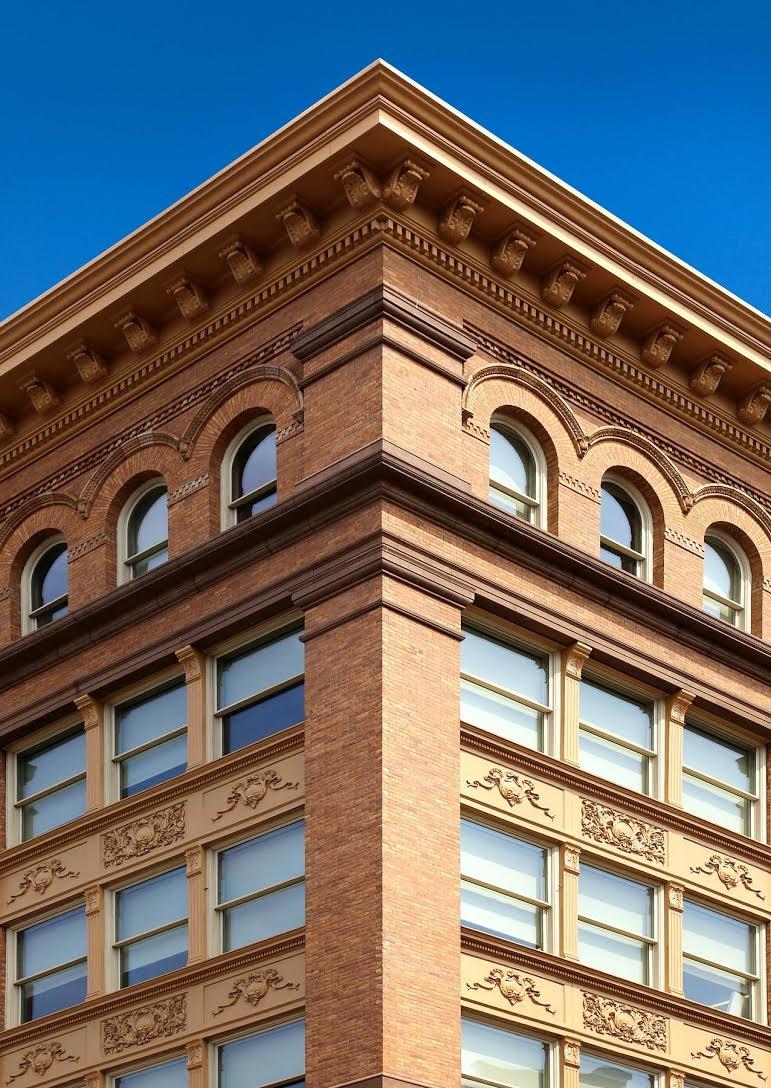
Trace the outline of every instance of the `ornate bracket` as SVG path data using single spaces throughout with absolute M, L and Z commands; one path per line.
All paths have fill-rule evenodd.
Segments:
M 150 348 L 156 342 L 156 334 L 148 322 L 142 317 L 133 311 L 129 311 L 118 318 L 115 322 L 115 327 L 122 332 L 130 349 L 136 354 L 140 354 Z
M 475 201 L 468 192 L 463 191 L 456 195 L 443 211 L 438 224 L 438 233 L 447 242 L 451 244 L 458 244 L 467 238 L 476 217 L 484 210 L 482 205 Z
M 617 332 L 624 316 L 634 305 L 636 299 L 615 290 L 599 302 L 595 307 L 590 318 L 590 327 L 595 334 L 602 338 L 607 338 Z
M 742 399 L 737 410 L 739 420 L 747 425 L 757 425 L 765 418 L 768 406 L 771 401 L 771 383 L 761 383 L 752 390 Z
M 503 277 L 509 278 L 521 269 L 527 251 L 537 242 L 537 236 L 520 227 L 513 227 L 495 246 L 490 253 L 490 263 L 492 268 Z
M 405 159 L 394 167 L 387 179 L 382 191 L 382 197 L 385 203 L 395 210 L 401 211 L 413 205 L 420 185 L 429 175 L 429 171 L 410 159 Z
M 221 259 L 226 261 L 237 285 L 243 286 L 257 279 L 262 273 L 263 269 L 261 264 L 248 244 L 239 238 L 234 238 L 218 254 Z
M 87 384 L 92 384 L 107 375 L 107 369 L 98 353 L 84 342 L 80 342 L 67 353 L 67 359 L 74 364 L 81 379 Z
M 546 277 L 543 283 L 541 291 L 542 298 L 556 308 L 560 308 L 570 302 L 575 286 L 586 277 L 586 270 L 574 261 L 564 260 L 556 265 Z
M 654 369 L 658 369 L 667 363 L 674 347 L 682 338 L 684 334 L 683 330 L 676 326 L 668 323 L 663 323 L 650 331 L 643 343 L 640 353 L 642 361 Z
M 19 387 L 27 396 L 35 412 L 42 415 L 58 405 L 60 399 L 59 396 L 50 384 L 33 371 L 19 382 Z
M 297 199 L 294 199 L 276 215 L 277 220 L 282 223 L 292 244 L 299 249 L 309 246 L 320 237 L 320 228 L 315 218 L 308 208 Z
M 377 178 L 369 168 L 359 160 L 355 159 L 334 174 L 334 179 L 341 182 L 347 198 L 353 208 L 359 210 L 365 210 L 371 207 L 380 200 L 382 193 L 382 187 Z
M 190 321 L 205 313 L 208 308 L 208 302 L 204 293 L 199 285 L 187 278 L 183 277 L 166 288 L 168 294 L 173 297 L 183 318 Z
M 712 354 L 699 365 L 691 374 L 689 378 L 689 386 L 694 393 L 701 396 L 709 396 L 716 391 L 724 374 L 730 370 L 733 364 L 726 358 L 718 354 Z

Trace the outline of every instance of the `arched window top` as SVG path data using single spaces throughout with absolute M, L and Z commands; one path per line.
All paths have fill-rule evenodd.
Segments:
M 602 559 L 616 567 L 640 578 L 648 578 L 649 527 L 646 505 L 635 489 L 612 478 L 604 478 L 601 487 L 600 555 Z
M 33 556 L 28 566 L 26 597 L 28 604 L 26 611 L 26 630 L 36 630 L 65 615 L 68 610 L 68 579 L 67 544 L 62 538 L 44 543 Z
M 745 628 L 747 624 L 747 598 L 748 566 L 745 558 L 736 545 L 721 534 L 713 532 L 706 534 L 704 548 L 703 608 L 711 615 L 735 626 Z
M 132 580 L 166 562 L 168 558 L 168 518 L 167 489 L 164 483 L 155 481 L 136 493 L 126 508 L 125 528 L 122 534 L 124 541 L 124 552 L 121 575 L 121 581 Z
M 523 430 L 494 419 L 491 425 L 490 440 L 490 487 L 489 498 L 492 503 L 533 524 L 540 524 L 543 505 L 543 493 L 545 489 L 545 465 L 542 452 L 535 440 Z
M 241 433 L 233 444 L 226 465 L 229 487 L 226 511 L 223 517 L 224 525 L 240 523 L 275 504 L 277 499 L 276 460 L 276 428 L 272 419 L 266 418 Z

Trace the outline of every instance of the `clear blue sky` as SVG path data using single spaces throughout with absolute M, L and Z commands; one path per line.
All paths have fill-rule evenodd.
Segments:
M 766 0 L 645 0 L 636 4 L 585 0 L 510 0 L 506 2 L 318 3 L 140 0 L 121 5 L 85 0 L 7 0 L 0 4 L 0 318 L 12 312 L 154 215 L 375 58 L 382 57 L 690 264 L 767 313 L 771 311 L 771 4 Z

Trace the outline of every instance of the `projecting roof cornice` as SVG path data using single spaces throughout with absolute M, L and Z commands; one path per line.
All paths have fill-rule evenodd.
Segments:
M 177 346 L 196 336 L 200 344 L 218 317 L 269 285 L 289 282 L 293 270 L 340 241 L 340 256 L 319 266 L 321 276 L 357 249 L 342 242 L 379 214 L 431 237 L 494 284 L 561 316 L 593 339 L 666 374 L 697 398 L 714 397 L 747 428 L 762 424 L 771 396 L 771 322 L 762 314 L 696 272 L 379 60 L 150 222 L 0 325 L 0 443 L 7 444 L 14 432 L 34 433 L 91 396 L 93 388 L 154 358 L 182 358 Z M 249 313 L 252 321 L 288 295 L 283 291 L 264 291 Z

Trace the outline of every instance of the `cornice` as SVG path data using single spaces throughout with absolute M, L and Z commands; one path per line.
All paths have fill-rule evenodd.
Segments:
M 709 1030 L 741 1037 L 764 1047 L 771 1047 L 771 1027 L 729 1014 L 716 1013 L 710 1008 L 652 987 L 637 983 L 627 983 L 613 975 L 550 954 L 477 933 L 462 926 L 461 931 L 461 947 L 464 951 L 491 959 L 515 964 L 537 975 L 546 976 L 577 986 L 596 990 L 650 1011 L 704 1027 Z

